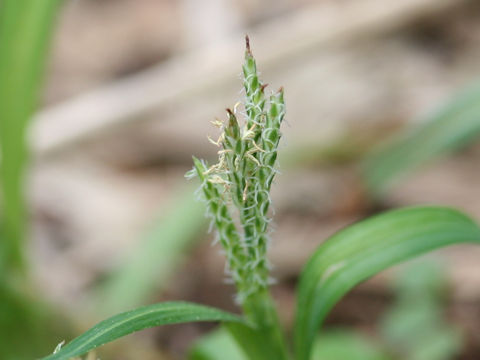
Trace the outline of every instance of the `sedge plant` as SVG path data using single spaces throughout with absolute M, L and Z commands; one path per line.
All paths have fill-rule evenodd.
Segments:
M 270 190 L 277 172 L 277 154 L 285 112 L 284 89 L 267 95 L 266 85 L 259 78 L 255 61 L 247 38 L 244 64 L 242 68 L 245 99 L 243 108 L 237 105 L 227 111 L 225 120 L 213 122 L 222 130 L 218 140 L 211 140 L 218 148 L 219 160 L 211 166 L 205 161 L 193 158 L 194 167 L 186 176 L 199 178 L 201 185 L 199 191 L 207 206 L 208 215 L 217 231 L 217 238 L 225 253 L 227 275 L 237 290 L 236 301 L 242 309 L 242 314 L 237 315 L 207 306 L 184 302 L 168 302 L 149 305 L 118 314 L 99 323 L 63 347 L 58 347 L 54 353 L 43 360 L 66 359 L 81 355 L 99 346 L 131 333 L 154 326 L 196 321 L 218 321 L 224 324 L 246 358 L 254 360 L 288 359 L 307 360 L 311 359 L 319 328 L 334 305 L 357 284 L 391 266 L 438 248 L 459 243 L 480 243 L 480 229 L 474 221 L 457 210 L 445 207 L 421 206 L 398 209 L 378 215 L 345 228 L 322 243 L 309 259 L 300 276 L 295 323 L 292 342 L 285 338 L 278 317 L 277 309 L 269 291 L 271 282 L 268 258 L 272 216 Z M 293 237 L 291 246 L 297 246 Z

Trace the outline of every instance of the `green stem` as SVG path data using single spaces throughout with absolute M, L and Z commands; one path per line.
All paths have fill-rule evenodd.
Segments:
M 288 353 L 284 336 L 280 323 L 276 307 L 267 288 L 261 290 L 257 293 L 250 296 L 246 299 L 243 305 L 243 309 L 247 318 L 256 326 L 256 330 L 262 338 L 262 339 L 271 350 L 271 355 L 268 359 L 288 360 L 290 357 Z

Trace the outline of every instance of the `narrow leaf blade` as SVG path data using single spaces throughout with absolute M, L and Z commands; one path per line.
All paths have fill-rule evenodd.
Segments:
M 480 228 L 467 216 L 453 209 L 441 207 L 412 207 L 392 211 L 379 215 L 353 225 L 335 234 L 319 247 L 310 259 L 303 271 L 300 280 L 296 318 L 295 339 L 296 353 L 299 360 L 308 360 L 316 333 L 327 314 L 340 298 L 356 285 L 377 273 L 393 265 L 441 247 L 459 243 L 480 243 Z
M 28 160 L 28 151 L 26 137 L 29 119 L 36 107 L 49 45 L 60 0 L 42 1 L 1 0 L 0 5 L 0 129 L 0 151 L 1 155 L 0 174 L 0 196 L 2 203 L 2 220 L 4 225 L 5 239 L 0 245 L 0 266 L 15 270 L 25 271 L 25 264 L 23 242 L 25 235 L 26 214 L 23 178 Z
M 222 360 L 226 359 L 231 360 L 248 360 L 248 358 L 228 331 L 222 327 L 211 332 L 197 341 L 191 349 L 188 358 L 190 360 Z
M 212 321 L 235 322 L 242 322 L 241 318 L 233 314 L 209 307 L 185 302 L 165 302 L 142 307 L 116 315 L 99 323 L 69 343 L 56 353 L 46 357 L 42 360 L 66 360 L 72 357 L 81 355 L 97 347 L 134 332 L 153 327 L 163 325 L 190 322 Z
M 380 195 L 392 185 L 409 172 L 439 156 L 452 151 L 468 144 L 478 137 L 480 130 L 480 82 L 478 81 L 461 92 L 429 117 L 423 124 L 406 133 L 402 134 L 391 142 L 371 153 L 365 160 L 363 166 L 363 175 L 369 192 L 373 195 Z
M 328 331 L 316 339 L 313 347 L 312 358 L 316 360 L 392 360 L 375 340 L 366 336 L 358 331 L 342 329 L 341 328 Z

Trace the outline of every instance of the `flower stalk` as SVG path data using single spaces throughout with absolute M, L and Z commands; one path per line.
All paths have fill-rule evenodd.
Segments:
M 270 276 L 270 265 L 267 258 L 267 253 L 270 241 L 270 224 L 272 220 L 269 213 L 271 206 L 270 189 L 277 171 L 277 150 L 281 136 L 280 127 L 285 115 L 285 108 L 283 88 L 267 97 L 265 93 L 266 85 L 258 77 L 256 62 L 251 52 L 248 37 L 246 37 L 245 61 L 242 68 L 245 97 L 243 113 L 238 111 L 239 103 L 232 109 L 227 109 L 226 120 L 213 123 L 223 131 L 217 141 L 208 139 L 219 148 L 219 162 L 210 166 L 204 161 L 193 157 L 194 166 L 186 177 L 198 177 L 201 182 L 201 194 L 207 205 L 207 212 L 217 231 L 217 238 L 226 254 L 226 271 L 236 285 L 238 303 L 242 305 L 247 317 L 273 341 L 279 349 L 280 358 L 287 358 L 275 308 L 267 287 L 272 283 Z M 239 115 L 244 115 L 243 127 L 238 119 Z

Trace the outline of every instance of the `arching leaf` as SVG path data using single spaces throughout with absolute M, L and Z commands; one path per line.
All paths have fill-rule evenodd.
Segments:
M 295 342 L 297 360 L 308 360 L 317 331 L 327 314 L 343 295 L 359 283 L 385 269 L 406 260 L 444 246 L 460 243 L 480 243 L 480 229 L 470 218 L 453 209 L 441 207 L 413 207 L 391 211 L 371 218 L 353 225 L 335 234 L 317 249 L 307 264 L 300 278 L 296 319 Z
M 89 351 L 97 347 L 134 332 L 153 327 L 163 325 L 189 322 L 212 321 L 235 322 L 242 322 L 241 318 L 235 315 L 213 308 L 185 302 L 165 302 L 142 307 L 116 315 L 99 323 L 66 345 L 59 351 L 42 359 L 45 360 L 66 360 L 72 357 L 84 354 Z
M 379 195 L 405 174 L 432 160 L 438 156 L 452 151 L 470 143 L 480 135 L 480 82 L 476 81 L 473 85 L 462 91 L 433 114 L 422 124 L 399 136 L 390 143 L 379 148 L 368 156 L 363 165 L 363 176 L 369 191 L 372 195 Z

